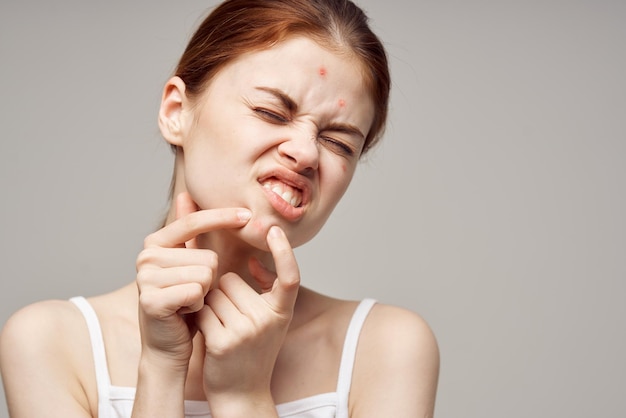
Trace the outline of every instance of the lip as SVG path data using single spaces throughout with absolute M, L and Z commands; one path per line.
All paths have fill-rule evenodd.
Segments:
M 310 202 L 312 185 L 309 179 L 290 170 L 280 167 L 276 167 L 259 178 L 258 182 L 274 210 L 280 214 L 284 218 L 290 221 L 296 221 L 304 215 L 306 206 Z M 298 189 L 302 191 L 302 201 L 299 207 L 293 207 L 274 192 L 262 187 L 262 183 L 271 178 L 273 178 L 285 184 Z

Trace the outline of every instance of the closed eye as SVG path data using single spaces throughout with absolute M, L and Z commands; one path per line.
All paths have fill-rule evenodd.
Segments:
M 327 136 L 322 135 L 318 138 L 323 144 L 324 146 L 328 148 L 332 151 L 339 154 L 349 157 L 355 156 L 355 151 L 349 146 L 343 142 Z
M 285 124 L 289 122 L 288 118 L 273 111 L 263 108 L 253 108 L 253 111 L 258 115 L 265 120 L 269 121 L 270 123 Z

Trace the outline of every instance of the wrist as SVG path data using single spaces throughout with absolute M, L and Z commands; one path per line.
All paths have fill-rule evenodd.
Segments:
M 155 363 L 155 359 L 142 355 L 139 365 L 137 385 L 135 398 L 132 414 L 133 418 L 138 417 L 144 417 L 165 416 L 175 418 L 183 418 L 184 412 L 184 402 L 185 384 L 187 372 L 175 367 L 175 368 L 168 367 Z
M 273 399 L 269 391 L 264 393 L 228 393 L 210 394 L 207 398 L 210 407 L 211 413 L 214 418 L 231 418 L 266 417 L 277 418 L 278 416 Z
M 182 359 L 173 357 L 158 351 L 148 349 L 144 347 L 141 353 L 139 365 L 139 373 L 143 372 L 149 374 L 163 375 L 167 378 L 174 379 L 180 378 L 185 379 L 187 375 L 189 366 L 189 358 Z

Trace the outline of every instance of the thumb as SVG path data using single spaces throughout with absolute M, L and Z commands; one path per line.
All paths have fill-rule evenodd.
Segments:
M 180 192 L 176 197 L 175 203 L 176 215 L 177 220 L 182 218 L 190 214 L 199 210 L 198 206 L 193 200 L 188 192 Z M 197 243 L 195 238 L 194 238 L 186 242 L 185 246 L 188 248 L 198 248 Z
M 277 277 L 273 284 L 271 291 L 262 295 L 273 308 L 278 313 L 291 315 L 295 304 L 300 283 L 300 275 L 298 265 L 292 248 L 284 232 L 277 226 L 271 227 L 267 236 L 267 242 L 274 259 Z

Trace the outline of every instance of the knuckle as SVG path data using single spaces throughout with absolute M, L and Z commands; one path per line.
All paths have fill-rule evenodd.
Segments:
M 140 252 L 137 257 L 136 264 L 136 265 L 138 269 L 142 266 L 149 263 L 153 262 L 153 261 L 155 257 L 155 252 L 153 248 L 146 248 Z
M 144 248 L 149 248 L 155 246 L 156 238 L 156 232 L 153 232 L 144 238 L 144 240 L 143 245 L 144 243 Z
M 254 318 L 254 321 L 255 325 L 260 333 L 264 334 L 274 326 L 274 321 L 271 315 L 259 315 Z
M 201 250 L 200 249 L 201 253 L 200 261 L 203 265 L 212 270 L 216 270 L 218 265 L 218 263 L 217 254 L 210 250 Z
M 198 275 L 200 283 L 202 287 L 202 288 L 208 290 L 212 281 L 213 277 L 213 271 L 207 266 L 199 266 L 197 267 L 198 271 Z
M 283 280 L 284 286 L 288 289 L 293 289 L 299 287 L 300 283 L 300 278 L 299 274 L 297 274 L 287 277 Z
M 204 296 L 204 291 L 202 287 L 199 283 L 194 283 L 187 287 L 187 293 L 186 297 L 187 303 L 184 305 L 192 305 L 198 302 L 203 300 Z
M 240 345 L 244 346 L 252 344 L 260 335 L 266 334 L 269 327 L 261 327 L 254 330 L 250 329 L 242 330 L 239 342 Z
M 157 316 L 160 311 L 158 301 L 159 299 L 154 291 L 150 291 L 146 292 L 141 292 L 139 296 L 139 304 L 140 308 L 146 315 L 151 316 Z
M 136 279 L 139 285 L 144 285 L 150 282 L 152 278 L 152 274 L 146 269 L 139 269 L 137 273 Z
M 219 340 L 221 341 L 216 341 L 207 346 L 207 352 L 208 350 L 213 358 L 219 359 L 227 357 L 230 352 L 232 352 L 232 346 L 224 339 Z

